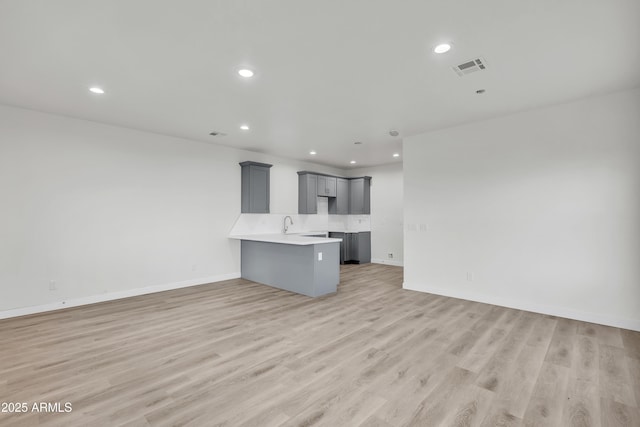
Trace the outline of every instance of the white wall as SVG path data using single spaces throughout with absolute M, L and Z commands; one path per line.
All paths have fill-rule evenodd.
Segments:
M 226 238 L 240 212 L 240 161 L 250 160 L 271 163 L 271 210 L 275 213 L 297 213 L 297 170 L 310 170 L 343 175 L 341 170 L 196 142 L 15 108 L 0 106 L 0 317 L 72 305 L 155 290 L 197 284 L 239 276 L 239 243 Z M 50 280 L 55 280 L 57 290 L 49 291 Z
M 372 262 L 385 263 L 395 265 L 403 265 L 404 256 L 403 250 L 403 164 L 399 162 L 370 168 L 360 168 L 349 171 L 349 176 L 372 176 L 371 191 L 371 213 L 370 220 L 371 224 L 372 254 Z M 393 254 L 392 258 L 388 257 L 389 252 Z
M 404 140 L 405 288 L 419 290 L 640 330 L 640 90 L 635 89 L 424 134 Z M 473 281 L 466 280 L 468 271 L 473 273 Z

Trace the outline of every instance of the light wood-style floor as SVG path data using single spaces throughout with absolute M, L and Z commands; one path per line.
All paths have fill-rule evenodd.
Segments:
M 640 426 L 640 333 L 467 301 L 402 290 L 402 268 L 370 264 L 344 266 L 338 294 L 316 300 L 239 279 L 50 313 L 0 321 L 0 402 L 72 402 L 73 412 L 64 414 L 0 414 L 0 425 L 113 426 L 179 425 L 208 426 L 510 426 L 521 425 L 578 426 Z

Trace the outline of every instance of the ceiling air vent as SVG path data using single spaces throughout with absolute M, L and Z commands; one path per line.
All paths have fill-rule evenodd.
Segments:
M 486 63 L 484 59 L 480 57 L 470 60 L 451 68 L 461 77 L 465 75 L 470 74 L 477 71 L 481 71 L 486 69 Z
M 214 131 L 209 134 L 209 135 L 214 136 L 218 136 L 223 137 L 221 136 L 226 136 L 226 134 L 221 132 Z

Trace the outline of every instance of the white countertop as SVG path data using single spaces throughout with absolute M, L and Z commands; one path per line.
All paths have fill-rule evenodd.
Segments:
M 332 238 L 311 237 L 298 234 L 285 234 L 279 233 L 277 234 L 263 234 L 241 235 L 230 235 L 229 238 L 241 240 L 258 241 L 262 242 L 286 244 L 297 245 L 308 245 L 332 243 L 337 242 L 341 242 L 342 239 Z

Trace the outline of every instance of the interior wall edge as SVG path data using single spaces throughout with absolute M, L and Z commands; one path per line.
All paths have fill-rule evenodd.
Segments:
M 381 259 L 371 258 L 371 263 L 379 264 L 396 266 L 403 267 L 404 263 L 401 261 L 397 261 Z
M 451 290 L 418 283 L 404 282 L 403 284 L 403 289 L 407 290 L 433 294 L 442 296 L 500 306 L 515 309 L 564 318 L 626 329 L 640 332 L 640 319 L 632 319 L 582 311 L 566 307 L 543 305 L 520 300 L 504 298 L 471 292 L 467 292 L 458 290 L 453 291 Z
M 205 277 L 183 281 L 144 287 L 93 295 L 85 297 L 66 300 L 41 305 L 24 307 L 2 311 L 0 311 L 0 319 L 5 319 L 53 311 L 75 307 L 99 303 L 166 291 L 207 284 L 240 278 L 241 272 L 235 272 L 220 275 Z

